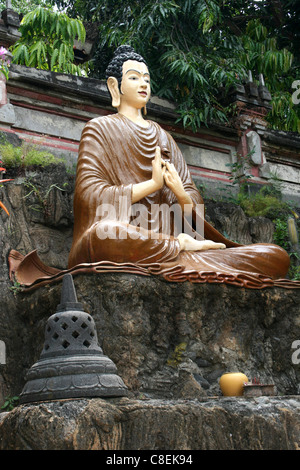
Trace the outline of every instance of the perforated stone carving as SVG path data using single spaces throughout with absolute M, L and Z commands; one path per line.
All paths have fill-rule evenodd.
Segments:
M 27 381 L 20 396 L 20 403 L 67 398 L 127 396 L 127 388 L 122 380 L 117 374 L 116 366 L 103 352 L 98 343 L 97 334 L 93 318 L 83 310 L 82 304 L 78 302 L 72 277 L 70 274 L 64 276 L 61 297 L 61 302 L 58 306 L 57 312 L 48 319 L 45 329 L 45 343 L 39 361 L 32 366 L 25 377 Z

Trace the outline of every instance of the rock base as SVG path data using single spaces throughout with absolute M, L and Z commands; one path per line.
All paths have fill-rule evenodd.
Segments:
M 0 414 L 0 450 L 152 450 L 177 450 L 299 450 L 300 436 L 300 396 L 288 397 L 261 397 L 253 399 L 237 398 L 215 398 L 199 400 L 134 400 L 126 398 L 112 399 L 87 399 L 56 401 L 22 405 L 10 412 Z
M 74 277 L 78 300 L 83 304 L 83 310 L 92 316 L 96 325 L 99 342 L 104 354 L 116 365 L 118 374 L 128 388 L 129 398 L 182 399 L 192 399 L 220 395 L 219 379 L 223 373 L 239 371 L 247 375 L 248 379 L 259 378 L 261 383 L 275 384 L 278 395 L 298 395 L 300 379 L 299 347 L 297 342 L 300 338 L 300 319 L 299 314 L 300 292 L 277 288 L 258 290 L 246 289 L 232 286 L 211 284 L 168 283 L 157 277 L 149 277 L 116 273 L 102 274 L 96 275 L 79 275 Z M 7 364 L 2 367 L 0 372 L 7 377 L 6 383 L 12 383 L 10 396 L 19 395 L 24 386 L 26 373 L 39 358 L 45 341 L 44 331 L 48 319 L 56 310 L 61 295 L 61 283 L 49 287 L 45 286 L 31 293 L 16 293 L 14 306 L 7 305 L 9 331 L 10 335 L 2 336 L 7 346 Z
M 300 349 L 297 345 L 300 338 L 300 289 L 290 290 L 278 288 L 254 290 L 225 285 L 207 284 L 169 283 L 155 276 L 149 277 L 116 273 L 99 273 L 99 275 L 79 275 L 74 277 L 78 299 L 95 321 L 100 345 L 104 354 L 114 362 L 118 373 L 131 393 L 130 398 L 185 399 L 193 399 L 220 394 L 218 381 L 223 372 L 242 371 L 250 378 L 257 377 L 261 382 L 275 384 L 280 395 L 296 395 L 300 393 Z M 48 266 L 65 269 L 72 240 L 73 228 L 72 206 L 75 177 L 67 173 L 65 167 L 59 165 L 40 171 L 28 171 L 24 174 L 8 174 L 16 180 L 2 188 L 3 201 L 10 213 L 9 217 L 2 211 L 0 229 L 1 244 L 0 249 L 0 340 L 6 347 L 6 359 L 0 363 L 0 407 L 7 397 L 19 396 L 24 386 L 26 373 L 39 360 L 44 343 L 46 321 L 55 312 L 60 299 L 62 283 L 42 287 L 31 293 L 24 293 L 9 282 L 7 258 L 12 248 L 25 255 L 36 249 L 42 261 Z M 218 231 L 241 243 L 271 243 L 274 227 L 268 219 L 256 218 L 248 219 L 240 208 L 233 204 L 209 202 L 205 203 L 207 216 Z M 40 208 L 37 194 L 41 195 L 45 204 Z M 36 190 L 28 187 L 28 180 Z

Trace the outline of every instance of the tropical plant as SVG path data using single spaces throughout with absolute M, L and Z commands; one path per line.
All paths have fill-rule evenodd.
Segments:
M 244 51 L 241 57 L 243 62 L 249 70 L 253 70 L 258 74 L 263 74 L 266 80 L 268 88 L 272 96 L 272 110 L 268 116 L 268 120 L 272 127 L 284 130 L 300 131 L 300 115 L 296 107 L 292 101 L 292 85 L 300 71 L 293 67 L 294 56 L 286 47 L 279 50 L 277 38 L 271 36 L 267 28 L 263 26 L 259 19 L 249 21 L 246 29 L 246 33 L 243 37 Z
M 22 20 L 20 26 L 21 38 L 12 46 L 11 51 L 13 55 L 13 63 L 24 65 L 40 69 L 77 75 L 86 75 L 86 66 L 79 66 L 74 63 L 74 52 L 73 48 L 76 37 L 82 44 L 85 40 L 86 33 L 82 22 L 78 19 L 71 19 L 66 14 L 39 6 L 32 11 L 26 14 Z
M 269 89 L 273 98 L 273 112 L 267 117 L 272 128 L 294 131 L 300 131 L 300 108 L 291 101 L 293 81 L 300 79 L 300 37 L 297 19 L 300 13 L 299 0 L 133 0 L 49 0 L 61 8 L 65 8 L 69 16 L 75 17 L 79 16 L 84 20 L 99 25 L 99 35 L 93 60 L 93 77 L 105 78 L 105 69 L 116 47 L 125 43 L 131 44 L 138 52 L 144 56 L 150 68 L 153 94 L 176 101 L 179 116 L 185 126 L 190 126 L 195 130 L 205 123 L 215 121 L 227 123 L 235 111 L 232 106 L 225 106 L 220 99 L 220 89 L 227 90 L 234 84 L 240 83 L 247 79 L 249 69 L 255 78 L 261 72 L 264 76 L 265 84 Z
M 24 15 L 28 13 L 38 6 L 48 7 L 52 7 L 49 1 L 41 0 L 11 0 L 11 6 L 12 10 L 22 15 Z M 7 1 L 5 0 L 0 0 L 0 11 L 6 9 Z

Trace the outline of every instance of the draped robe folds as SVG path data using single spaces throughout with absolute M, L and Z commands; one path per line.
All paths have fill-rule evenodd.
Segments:
M 289 268 L 289 257 L 285 251 L 276 245 L 268 244 L 257 244 L 242 246 L 232 242 L 224 237 L 205 221 L 204 226 L 204 238 L 223 243 L 228 247 L 224 250 L 190 251 L 180 251 L 179 241 L 172 232 L 159 239 L 153 237 L 142 229 L 139 231 L 126 211 L 120 210 L 120 200 L 125 201 L 127 207 L 131 205 L 132 185 L 152 178 L 152 163 L 156 145 L 160 147 L 177 169 L 185 190 L 192 199 L 194 210 L 201 207 L 203 201 L 191 178 L 187 165 L 174 139 L 155 122 L 148 121 L 150 127 L 144 128 L 134 123 L 124 116 L 117 114 L 92 120 L 86 126 L 83 132 L 80 145 L 74 201 L 74 238 L 69 260 L 69 268 L 82 263 L 93 263 L 106 260 L 117 263 L 133 263 L 147 268 L 154 273 L 162 273 L 166 279 L 175 281 L 190 280 L 194 282 L 223 282 L 250 287 L 260 287 L 274 284 L 274 280 L 284 278 Z M 139 201 L 151 213 L 152 223 L 155 215 L 151 209 L 155 204 L 172 206 L 178 204 L 175 196 L 165 184 L 162 189 Z M 104 203 L 116 209 L 111 217 L 100 210 Z M 109 224 L 114 229 L 112 238 L 103 236 L 109 229 Z M 123 229 L 123 238 L 118 238 Z M 162 223 L 156 220 L 153 225 Z
M 204 209 L 202 197 L 192 181 L 187 165 L 174 139 L 156 123 L 149 120 L 149 127 L 145 128 L 136 124 L 121 114 L 116 114 L 93 119 L 87 123 L 82 134 L 79 149 L 74 199 L 74 230 L 68 268 L 63 271 L 44 265 L 35 251 L 25 257 L 13 249 L 9 255 L 10 277 L 29 289 L 58 280 L 66 273 L 121 271 L 146 275 L 159 275 L 171 282 L 222 283 L 257 289 L 274 286 L 289 288 L 300 288 L 300 282 L 286 279 L 290 261 L 287 252 L 275 244 L 264 244 L 240 245 L 227 239 L 202 218 L 202 233 L 197 233 L 200 211 Z M 179 207 L 176 197 L 167 186 L 137 202 L 146 212 L 147 226 L 138 227 L 136 214 L 130 214 L 128 208 L 134 209 L 131 202 L 133 185 L 152 179 L 152 164 L 156 146 L 161 146 L 163 157 L 173 163 L 179 174 L 185 190 L 193 200 L 193 212 L 191 220 L 180 220 L 188 233 L 196 238 L 225 243 L 226 249 L 199 251 L 180 251 L 177 228 L 178 220 L 171 211 L 167 234 L 159 211 L 153 211 L 153 207 Z

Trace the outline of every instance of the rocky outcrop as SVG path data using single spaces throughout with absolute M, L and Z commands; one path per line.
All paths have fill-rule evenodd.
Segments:
M 218 379 L 224 371 L 237 370 L 275 384 L 280 394 L 297 394 L 299 386 L 299 364 L 293 362 L 293 344 L 300 339 L 299 288 L 293 291 L 277 288 L 258 290 L 249 290 L 232 286 L 208 284 L 173 284 L 156 277 L 111 273 L 113 274 L 81 275 L 74 279 L 79 300 L 95 320 L 100 344 L 107 356 L 114 361 L 122 378 L 135 398 L 141 394 L 157 398 L 191 398 L 220 394 Z M 45 322 L 56 310 L 60 298 L 61 284 L 40 288 L 35 292 L 24 294 L 8 280 L 7 255 L 12 247 L 25 254 L 36 248 L 44 263 L 65 269 L 72 237 L 72 194 L 74 179 L 63 167 L 55 167 L 41 172 L 17 176 L 16 180 L 2 189 L 5 204 L 10 211 L 10 218 L 2 211 L 1 237 L 0 294 L 1 305 L 0 322 L 0 340 L 6 344 L 6 364 L 0 364 L 0 405 L 6 396 L 19 395 L 24 385 L 26 371 L 38 360 L 43 347 Z M 233 230 L 239 223 L 240 233 L 249 233 L 251 223 L 237 206 L 228 203 L 221 205 L 208 205 L 208 215 L 217 228 L 231 238 L 235 238 Z
M 129 392 L 128 398 L 103 400 L 99 399 L 70 400 L 23 405 L 8 413 L 0 413 L 0 449 L 6 449 L 223 449 L 295 449 L 299 443 L 299 397 L 300 378 L 299 352 L 300 329 L 300 290 L 273 288 L 254 290 L 218 284 L 169 283 L 158 277 L 116 273 L 100 273 L 73 276 L 78 300 L 95 321 L 100 345 L 105 353 L 114 363 Z M 0 406 L 6 396 L 20 395 L 26 381 L 26 372 L 39 359 L 44 343 L 44 331 L 47 320 L 55 311 L 60 301 L 61 282 L 25 294 L 8 280 L 7 256 L 12 247 L 24 254 L 36 249 L 46 264 L 65 269 L 72 238 L 72 200 L 74 177 L 61 168 L 53 168 L 42 172 L 16 176 L 14 183 L 2 188 L 3 201 L 11 213 L 8 218 L 2 210 L 0 265 L 0 340 L 6 345 L 6 362 L 0 364 Z M 245 243 L 253 241 L 269 242 L 273 228 L 262 220 L 248 220 L 238 206 L 228 204 L 208 204 L 207 215 L 216 228 L 234 240 Z M 218 380 L 224 372 L 236 370 L 276 385 L 277 396 L 254 399 L 229 399 L 222 397 Z
M 100 344 L 105 354 L 116 364 L 119 374 L 129 389 L 132 397 L 177 398 L 193 399 L 198 397 L 220 395 L 218 380 L 224 372 L 240 370 L 250 378 L 257 377 L 264 383 L 275 383 L 279 394 L 298 394 L 300 367 L 292 357 L 296 357 L 293 346 L 300 337 L 299 305 L 300 290 L 290 291 L 278 288 L 266 289 L 259 291 L 223 285 L 182 283 L 175 284 L 153 277 L 115 273 L 104 273 L 96 275 L 79 275 L 74 277 L 78 300 L 95 321 Z M 20 364 L 17 377 L 11 368 L 6 368 L 16 394 L 20 393 L 26 371 L 38 359 L 44 344 L 44 329 L 48 317 L 55 312 L 60 299 L 61 283 L 26 294 L 19 293 L 14 296 L 13 317 L 17 325 L 10 330 L 8 365 Z
M 36 249 L 47 265 L 56 266 L 62 269 L 66 267 L 69 252 L 72 240 L 73 230 L 73 202 L 74 176 L 68 172 L 63 164 L 57 164 L 37 170 L 33 168 L 29 170 L 15 169 L 9 169 L 9 177 L 14 178 L 12 182 L 3 187 L 0 196 L 10 213 L 9 218 L 2 210 L 0 214 L 2 221 L 0 228 L 1 232 L 3 273 L 0 280 L 7 280 L 7 256 L 12 247 L 24 254 Z
M 9 169 L 9 177 L 14 178 L 13 182 L 5 183 L 0 193 L 0 197 L 9 211 L 9 216 L 1 209 L 0 214 L 0 339 L 5 345 L 6 360 L 0 362 L 0 407 L 3 403 L 5 396 L 19 395 L 24 370 L 28 365 L 28 360 L 32 359 L 30 348 L 40 347 L 41 341 L 37 341 L 28 332 L 36 329 L 33 325 L 35 321 L 32 317 L 27 327 L 23 323 L 23 314 L 28 315 L 28 307 L 32 312 L 29 301 L 17 296 L 18 286 L 10 283 L 8 269 L 8 255 L 11 249 L 16 247 L 21 253 L 25 254 L 37 249 L 47 264 L 61 268 L 65 268 L 72 239 L 72 201 L 74 181 L 74 175 L 68 173 L 64 165 L 53 165 L 43 170 L 34 168 L 26 170 L 21 168 Z M 43 322 L 38 326 L 43 337 Z
M 215 228 L 230 239 L 242 244 L 261 243 L 273 243 L 274 225 L 270 219 L 263 217 L 247 217 L 241 207 L 233 203 L 227 202 L 219 202 L 207 201 L 206 206 L 206 218 Z
M 300 434 L 299 397 L 262 397 L 257 399 L 223 398 L 211 400 L 186 400 L 182 401 L 113 399 L 69 400 L 20 406 L 11 412 L 0 417 L 0 450 L 150 450 L 149 454 L 143 454 L 143 458 L 157 458 L 157 451 L 187 450 L 299 450 Z M 193 452 L 187 452 L 180 457 L 193 461 Z M 105 459 L 112 457 L 112 453 L 98 456 Z M 140 456 L 138 452 L 131 455 Z

